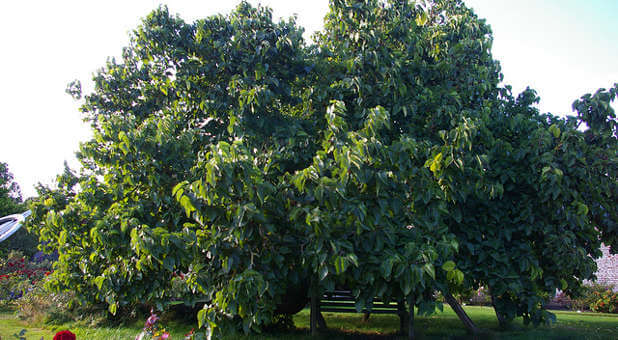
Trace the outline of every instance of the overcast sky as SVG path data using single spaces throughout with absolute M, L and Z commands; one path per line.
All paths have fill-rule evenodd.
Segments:
M 86 92 L 91 89 L 90 80 L 94 72 L 104 64 L 107 56 L 120 56 L 122 47 L 127 45 L 129 32 L 139 24 L 139 20 L 160 4 L 167 4 L 170 10 L 188 22 L 217 13 L 228 13 L 239 2 L 226 0 L 185 0 L 153 1 L 149 0 L 63 1 L 22 1 L 3 2 L 0 24 L 0 63 L 4 66 L 0 84 L 0 161 L 7 162 L 25 197 L 35 195 L 34 185 L 38 182 L 49 184 L 62 169 L 64 160 L 77 167 L 74 155 L 80 143 L 90 136 L 88 128 L 81 120 L 77 103 L 64 93 L 67 83 L 74 79 L 80 79 Z M 571 114 L 571 103 L 581 95 L 618 82 L 618 0 L 467 0 L 467 4 L 491 25 L 494 32 L 494 58 L 500 61 L 505 79 L 518 92 L 528 86 L 536 89 L 541 98 L 540 110 L 560 115 Z M 263 0 L 250 2 L 254 4 L 260 3 L 273 7 L 275 17 L 297 15 L 299 25 L 305 27 L 307 35 L 322 28 L 322 20 L 328 9 L 328 0 Z

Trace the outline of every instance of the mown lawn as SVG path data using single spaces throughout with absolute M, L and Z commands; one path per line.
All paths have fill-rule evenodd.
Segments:
M 476 339 L 618 339 L 618 315 L 556 311 L 558 322 L 552 326 L 527 327 L 518 319 L 508 331 L 497 330 L 497 323 L 492 309 L 488 307 L 471 307 L 467 306 L 466 310 L 479 327 L 485 329 L 486 333 Z M 298 329 L 292 332 L 246 336 L 237 334 L 226 336 L 226 340 L 238 339 L 249 340 L 283 339 L 320 340 L 351 339 L 406 339 L 398 334 L 399 320 L 395 315 L 372 315 L 368 322 L 363 322 L 361 314 L 345 314 L 323 313 L 330 330 L 316 338 L 309 336 L 309 312 L 307 308 L 293 318 Z M 51 339 L 56 330 L 69 329 L 76 334 L 78 339 L 97 340 L 121 340 L 132 339 L 140 332 L 143 322 L 136 322 L 128 326 L 116 327 L 101 327 L 93 328 L 83 324 L 71 323 L 58 326 L 42 325 L 32 325 L 17 319 L 11 310 L 0 311 L 0 340 L 14 339 L 13 334 L 27 328 L 26 338 L 38 340 L 42 337 L 47 340 Z M 444 312 L 428 317 L 416 317 L 416 330 L 420 339 L 474 339 L 467 335 L 462 325 L 450 308 L 446 307 Z M 167 325 L 171 333 L 171 339 L 181 339 L 194 325 L 172 323 Z

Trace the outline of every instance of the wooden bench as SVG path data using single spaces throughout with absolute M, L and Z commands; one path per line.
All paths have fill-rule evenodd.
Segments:
M 320 299 L 313 297 L 311 299 L 311 318 L 310 322 L 311 332 L 313 335 L 317 334 L 318 329 L 326 329 L 327 326 L 321 312 L 346 313 L 359 313 L 356 308 L 355 304 L 355 300 L 350 290 L 337 290 L 325 293 Z M 377 298 L 375 298 L 371 310 L 364 309 L 359 312 L 364 314 L 363 320 L 368 320 L 370 314 L 394 314 L 399 316 L 400 322 L 400 333 L 405 334 L 406 324 L 409 330 L 413 330 L 413 326 L 414 310 L 407 311 L 403 301 L 386 303 Z M 408 331 L 409 339 L 414 339 L 413 331 Z

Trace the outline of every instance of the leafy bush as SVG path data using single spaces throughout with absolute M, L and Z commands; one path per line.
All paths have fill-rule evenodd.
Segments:
M 592 284 L 583 286 L 581 295 L 577 297 L 573 297 L 560 291 L 552 301 L 556 303 L 573 310 L 612 313 L 618 313 L 618 293 L 613 292 L 615 287 L 612 285 L 594 283 Z
M 608 288 L 604 291 L 600 292 L 596 291 L 594 293 L 595 299 L 590 305 L 590 309 L 595 312 L 610 313 L 618 313 L 618 293 L 615 292 Z
M 13 303 L 17 306 L 17 314 L 21 319 L 25 319 L 32 322 L 43 322 L 53 324 L 60 324 L 74 320 L 70 311 L 70 307 L 74 299 L 74 294 L 70 292 L 57 293 L 53 293 L 45 289 L 45 280 L 41 280 L 31 285 L 27 293 Z

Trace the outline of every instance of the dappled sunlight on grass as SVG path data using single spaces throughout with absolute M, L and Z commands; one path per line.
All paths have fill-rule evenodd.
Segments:
M 478 307 L 466 306 L 465 309 L 475 323 L 485 331 L 482 335 L 475 337 L 468 335 L 456 314 L 446 305 L 443 311 L 431 316 L 416 316 L 415 327 L 419 339 L 563 339 L 618 339 L 618 315 L 612 314 L 566 312 L 562 311 L 553 312 L 557 315 L 557 323 L 549 326 L 532 327 L 523 325 L 521 319 L 516 320 L 508 330 L 499 330 L 493 309 L 489 307 Z M 316 337 L 311 337 L 309 330 L 309 310 L 305 309 L 293 317 L 297 329 L 289 332 L 278 333 L 243 335 L 236 334 L 227 336 L 225 340 L 241 339 L 246 340 L 293 339 L 305 340 L 370 339 L 376 340 L 397 339 L 407 339 L 399 334 L 399 318 L 394 315 L 372 315 L 366 323 L 362 319 L 362 314 L 349 314 L 323 313 L 329 329 Z M 77 323 L 68 323 L 56 326 L 46 325 L 32 325 L 17 319 L 12 310 L 0 310 L 0 334 L 3 339 L 11 339 L 13 334 L 25 328 L 27 339 L 51 339 L 56 331 L 69 328 L 79 339 L 119 340 L 132 339 L 141 331 L 142 323 L 137 322 L 121 326 L 90 327 Z M 167 325 L 173 339 L 182 339 L 182 335 L 188 332 L 194 325 L 175 322 L 169 322 Z
M 540 326 L 536 328 L 524 325 L 521 318 L 517 319 L 508 330 L 500 330 L 493 309 L 489 307 L 466 306 L 465 310 L 479 327 L 485 330 L 484 334 L 476 337 L 468 335 L 456 315 L 449 307 L 445 306 L 443 311 L 431 316 L 417 316 L 415 320 L 415 328 L 420 339 L 551 339 L 618 339 L 618 315 L 607 314 L 554 311 L 557 316 L 557 323 L 549 326 Z M 405 337 L 397 335 L 399 328 L 399 318 L 394 315 L 372 315 L 367 322 L 362 322 L 362 314 L 345 314 L 323 313 L 329 328 L 329 333 L 324 334 L 324 339 L 372 338 L 377 339 L 404 339 Z M 309 324 L 309 310 L 305 309 L 294 318 L 295 324 L 308 332 Z

